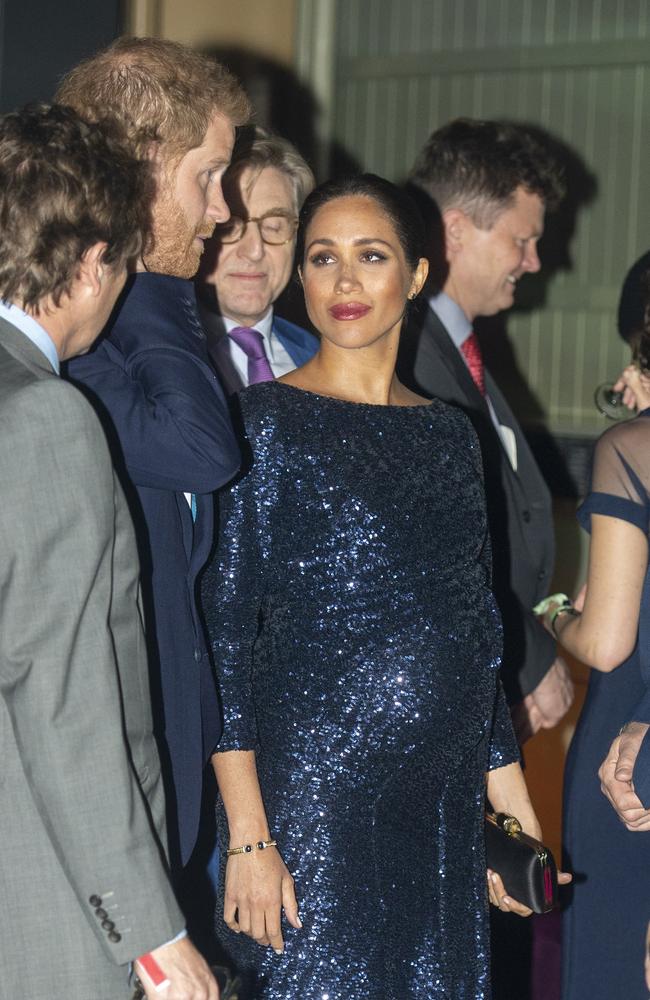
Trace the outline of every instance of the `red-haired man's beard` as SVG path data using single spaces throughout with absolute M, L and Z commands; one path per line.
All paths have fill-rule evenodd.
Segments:
M 210 237 L 214 230 L 214 222 L 205 218 L 198 227 L 191 224 L 182 208 L 168 191 L 161 194 L 154 207 L 153 218 L 153 230 L 149 245 L 143 253 L 143 261 L 147 271 L 189 279 L 196 275 L 203 250 L 202 240 Z

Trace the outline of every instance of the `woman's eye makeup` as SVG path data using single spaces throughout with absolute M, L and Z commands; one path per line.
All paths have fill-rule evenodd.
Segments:
M 388 255 L 382 251 L 374 249 L 364 249 L 359 255 L 359 260 L 363 263 L 369 263 L 382 262 L 388 259 Z M 325 251 L 321 251 L 310 256 L 308 261 L 315 266 L 321 266 L 330 262 L 335 259 L 333 254 Z
M 309 257 L 309 262 L 316 266 L 320 266 L 327 263 L 333 259 L 331 254 L 324 252 L 318 252 Z

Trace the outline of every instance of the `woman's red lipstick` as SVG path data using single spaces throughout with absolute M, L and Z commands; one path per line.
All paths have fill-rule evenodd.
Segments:
M 328 310 L 334 319 L 343 321 L 359 319 L 370 311 L 370 306 L 359 303 L 351 302 L 353 303 L 338 304 L 331 307 Z

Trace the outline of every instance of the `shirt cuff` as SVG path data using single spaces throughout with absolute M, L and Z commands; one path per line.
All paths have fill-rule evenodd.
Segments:
M 187 929 L 183 929 L 181 932 L 172 939 L 160 945 L 154 950 L 158 950 L 158 948 L 163 948 L 168 946 L 174 944 L 187 936 Z

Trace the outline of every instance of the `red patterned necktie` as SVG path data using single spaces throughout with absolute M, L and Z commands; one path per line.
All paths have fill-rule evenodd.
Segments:
M 481 350 L 476 333 L 473 330 L 461 346 L 461 351 L 466 360 L 471 376 L 479 391 L 484 397 L 486 392 L 485 387 L 484 365 Z

